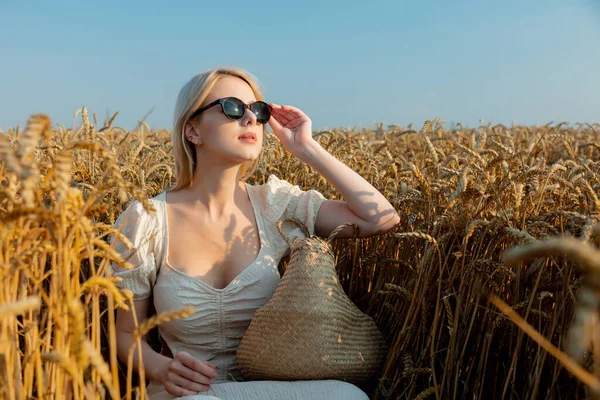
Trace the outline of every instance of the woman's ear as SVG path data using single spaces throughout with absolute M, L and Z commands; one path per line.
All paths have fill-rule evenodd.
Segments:
M 184 136 L 185 140 L 191 141 L 194 145 L 198 146 L 202 145 L 202 142 L 200 136 L 195 127 L 192 123 L 188 121 L 185 126 L 184 129 Z

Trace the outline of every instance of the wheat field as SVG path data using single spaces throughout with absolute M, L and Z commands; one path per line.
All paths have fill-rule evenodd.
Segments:
M 474 128 L 450 127 L 436 119 L 420 128 L 378 125 L 370 129 L 336 129 L 314 132 L 314 137 L 326 150 L 359 173 L 387 197 L 401 216 L 401 222 L 393 231 L 378 237 L 334 241 L 339 279 L 347 294 L 362 311 L 373 317 L 391 349 L 379 376 L 365 390 L 372 399 L 461 399 L 465 398 L 568 399 L 597 396 L 600 391 L 600 360 L 597 311 L 600 300 L 600 124 L 551 123 L 542 127 L 490 125 Z M 88 398 L 137 398 L 146 394 L 143 369 L 139 376 L 116 356 L 115 309 L 132 307 L 131 292 L 118 289 L 107 268 L 111 262 L 128 265 L 108 244 L 111 234 L 123 240 L 112 224 L 133 198 L 152 208 L 147 200 L 175 181 L 170 131 L 151 131 L 143 121 L 132 132 L 114 125 L 116 115 L 101 124 L 83 108 L 76 115 L 83 122 L 74 128 L 53 125 L 48 115 L 32 115 L 25 128 L 0 133 L 0 396 L 7 399 Z M 261 185 L 271 173 L 307 189 L 316 189 L 332 200 L 340 196 L 324 179 L 283 149 L 273 134 L 267 135 L 259 167 L 248 182 Z M 140 323 L 135 335 L 139 340 L 148 333 L 151 341 L 157 324 L 187 315 L 191 310 L 178 310 Z

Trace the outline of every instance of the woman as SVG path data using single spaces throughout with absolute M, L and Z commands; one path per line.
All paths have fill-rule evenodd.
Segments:
M 264 103 L 262 94 L 253 76 L 237 68 L 219 68 L 198 74 L 183 87 L 177 99 L 172 136 L 176 166 L 176 185 L 150 200 L 157 213 L 151 216 L 137 201 L 131 204 L 115 224 L 136 247 L 131 255 L 119 241 L 116 248 L 135 267 L 128 270 L 113 264 L 110 271 L 123 280 L 118 284 L 133 291 L 137 321 L 147 320 L 151 295 L 157 313 L 191 305 L 196 309 L 191 316 L 161 324 L 158 329 L 164 349 L 158 354 L 144 340 L 141 350 L 146 377 L 151 380 L 148 390 L 151 399 L 172 399 L 182 395 L 194 399 L 368 399 L 364 392 L 352 384 L 335 380 L 288 382 L 266 381 L 244 381 L 235 364 L 235 352 L 255 312 L 271 298 L 280 278 L 277 266 L 289 248 L 276 228 L 277 220 L 294 216 L 305 223 L 311 234 L 326 238 L 340 223 L 351 222 L 358 224 L 360 238 L 381 234 L 392 229 L 400 221 L 397 213 L 387 200 L 365 180 L 322 148 L 312 137 L 311 119 L 296 107 Z M 262 149 L 267 122 L 286 150 L 316 170 L 342 194 L 346 201 L 328 200 L 316 190 L 305 191 L 272 174 L 263 185 L 249 185 L 244 181 L 253 172 Z M 117 338 L 119 358 L 125 362 L 132 340 L 134 317 L 130 311 L 117 310 Z M 289 236 L 301 236 L 300 229 L 284 226 Z M 336 237 L 351 237 L 354 231 L 348 227 Z M 138 364 L 136 351 L 133 365 Z

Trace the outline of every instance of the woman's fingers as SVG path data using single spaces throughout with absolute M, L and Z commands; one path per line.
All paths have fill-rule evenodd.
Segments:
M 176 362 L 171 364 L 169 371 L 181 378 L 195 384 L 205 385 L 207 386 L 213 383 L 217 375 L 216 367 L 209 363 L 200 360 L 184 352 L 180 352 L 176 357 Z M 179 378 L 173 378 L 177 380 Z
M 293 130 L 297 128 L 304 123 L 304 121 L 299 119 L 292 121 L 288 124 L 288 128 Z
M 290 121 L 290 117 L 287 114 L 280 111 L 275 111 L 270 114 L 275 117 L 278 121 L 284 125 L 288 123 Z
M 182 351 L 178 353 L 177 354 L 175 358 L 182 362 L 185 365 L 196 362 L 202 364 L 204 364 L 213 368 L 216 370 L 216 366 L 206 361 L 202 361 L 194 357 L 187 352 L 183 351 Z
M 284 117 L 289 120 L 296 118 L 297 116 L 295 112 L 288 107 L 290 106 L 285 106 L 273 105 L 272 109 L 272 113 L 274 113 L 278 115 L 279 116 Z
M 269 121 L 268 122 L 270 126 L 271 126 L 274 132 L 279 132 L 282 128 L 282 127 L 281 123 L 277 120 L 275 116 L 271 115 L 271 117 Z
M 186 352 L 179 352 L 174 358 L 170 360 L 164 379 L 163 384 L 169 393 L 178 396 L 185 396 L 207 391 L 214 382 L 217 375 L 216 367 L 208 362 L 197 359 Z
M 290 121 L 297 118 L 297 116 L 292 113 L 288 112 L 284 110 L 279 110 L 281 111 L 276 111 L 275 113 L 278 117 L 279 118 L 283 118 L 288 121 Z
M 291 106 L 280 106 L 276 104 L 271 103 L 271 113 L 273 118 L 283 127 L 291 129 L 296 129 L 304 123 L 310 121 L 309 117 L 299 109 L 295 107 Z
M 189 390 L 195 392 L 206 391 L 210 388 L 208 384 L 202 384 L 185 378 L 185 377 L 176 374 L 172 374 L 174 375 L 169 377 L 169 381 L 173 384 L 184 389 Z
M 196 358 L 185 352 L 181 352 L 177 354 L 176 359 L 182 364 L 192 370 L 200 373 L 209 377 L 216 376 L 216 367 L 209 363 L 200 360 Z
M 183 396 L 192 396 L 198 394 L 198 391 L 191 391 L 183 387 L 176 385 L 171 382 L 167 382 L 164 386 L 168 393 L 172 395 L 180 397 Z
M 294 118 L 308 118 L 308 116 L 302 111 L 298 108 L 293 106 L 289 106 L 285 105 L 287 106 L 282 106 L 282 110 L 290 115 L 294 116 Z
M 179 363 L 175 363 L 169 368 L 169 372 L 176 376 L 179 376 L 191 382 L 199 384 L 208 385 L 214 383 L 216 372 L 214 374 L 206 375 L 191 369 Z

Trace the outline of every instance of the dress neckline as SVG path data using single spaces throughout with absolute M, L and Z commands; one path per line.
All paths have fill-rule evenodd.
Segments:
M 164 257 L 163 263 L 172 271 L 196 282 L 202 286 L 216 292 L 223 292 L 228 290 L 241 281 L 241 278 L 251 270 L 258 262 L 262 257 L 263 253 L 265 250 L 265 244 L 263 236 L 261 233 L 263 230 L 263 222 L 259 211 L 256 206 L 251 189 L 252 185 L 250 185 L 246 182 L 244 182 L 250 203 L 251 203 L 258 232 L 260 249 L 255 259 L 241 271 L 223 288 L 217 288 L 211 285 L 199 278 L 188 274 L 172 266 L 169 261 L 169 243 L 168 216 L 166 206 L 166 191 L 163 192 L 161 196 L 162 211 L 165 230 L 163 237 Z

